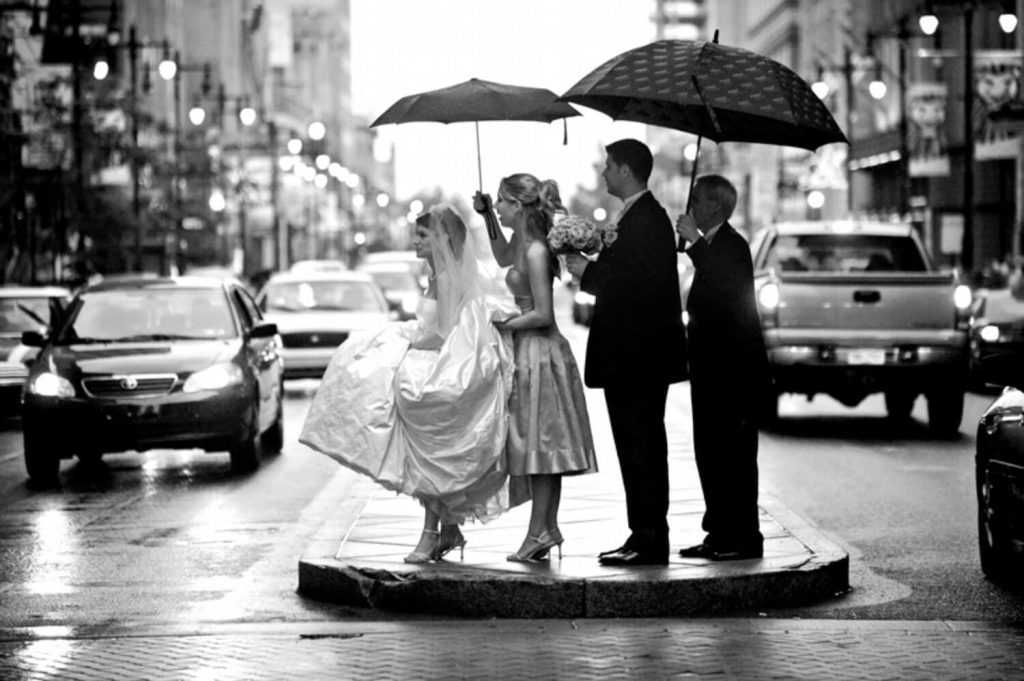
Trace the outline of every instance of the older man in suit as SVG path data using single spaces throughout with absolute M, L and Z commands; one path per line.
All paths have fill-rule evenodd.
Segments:
M 627 139 L 608 144 L 606 166 L 602 174 L 609 194 L 625 202 L 617 219 L 617 240 L 603 250 L 593 263 L 580 256 L 567 256 L 568 270 L 580 278 L 580 289 L 596 296 L 585 358 L 585 385 L 603 388 L 625 491 L 630 536 L 623 545 L 598 555 L 604 565 L 659 565 L 668 563 L 669 543 L 668 521 L 669 483 L 665 413 L 669 385 L 686 379 L 686 337 L 682 322 L 674 233 L 667 213 L 646 187 L 654 163 L 649 147 L 636 140 Z
M 728 222 L 737 203 L 737 189 L 725 178 L 714 174 L 698 177 L 691 196 L 689 213 L 678 218 L 676 228 L 680 238 L 679 248 L 689 255 L 696 270 L 687 299 L 691 391 L 695 458 L 706 506 L 701 526 L 707 534 L 702 543 L 679 551 L 682 557 L 721 560 L 760 558 L 763 554 L 763 538 L 759 530 L 757 453 L 758 449 L 757 406 L 771 380 L 755 295 L 749 243 Z

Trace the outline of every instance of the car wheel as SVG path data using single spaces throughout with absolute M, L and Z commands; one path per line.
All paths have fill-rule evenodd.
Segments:
M 928 418 L 929 428 L 936 436 L 947 438 L 952 438 L 958 436 L 963 413 L 965 395 L 963 389 L 936 391 L 927 395 Z
M 33 428 L 23 425 L 23 441 L 26 470 L 31 483 L 35 486 L 43 487 L 56 486 L 59 480 L 60 455 L 52 441 Z
M 250 426 L 249 432 L 234 446 L 229 450 L 232 469 L 237 472 L 249 472 L 258 468 L 260 460 L 261 440 L 259 429 L 258 413 L 253 413 L 249 420 Z
M 890 420 L 895 421 L 905 421 L 910 418 L 917 396 L 916 394 L 904 391 L 893 390 L 884 393 L 886 411 Z
M 268 430 L 264 432 L 261 438 L 261 447 L 263 452 L 270 454 L 274 454 L 278 453 L 282 450 L 284 442 L 283 409 L 283 404 L 280 397 L 277 404 L 277 414 L 273 423 Z
M 988 464 L 979 464 L 976 470 L 976 481 L 978 505 L 978 524 L 979 554 L 982 572 L 989 578 L 997 580 L 1007 576 L 1010 558 L 1005 549 L 1004 531 L 1000 524 L 999 519 L 992 506 L 991 489 L 988 479 Z

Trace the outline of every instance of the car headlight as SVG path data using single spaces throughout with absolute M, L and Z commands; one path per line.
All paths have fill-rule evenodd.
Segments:
M 761 287 L 758 293 L 758 301 L 764 310 L 769 311 L 775 310 L 780 305 L 780 292 L 779 287 L 775 282 L 770 282 Z
M 987 342 L 995 342 L 999 340 L 1000 336 L 1000 331 L 998 326 L 990 324 L 985 326 L 980 330 L 979 335 L 981 339 Z
M 187 379 L 183 387 L 183 392 L 190 393 L 205 391 L 219 390 L 232 385 L 241 384 L 243 380 L 243 373 L 238 365 L 230 363 L 214 365 L 194 373 Z
M 70 398 L 75 396 L 75 390 L 71 383 L 65 378 L 55 373 L 49 372 L 45 372 L 37 375 L 28 385 L 28 391 L 33 394 L 45 397 L 49 397 Z
M 973 300 L 973 295 L 969 287 L 961 284 L 956 286 L 954 290 L 954 304 L 957 309 L 961 311 L 965 311 L 971 307 Z

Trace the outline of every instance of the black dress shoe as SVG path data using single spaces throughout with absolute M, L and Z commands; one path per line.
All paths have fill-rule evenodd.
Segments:
M 668 557 L 664 554 L 658 554 L 650 552 L 642 552 L 631 549 L 625 549 L 621 551 L 604 556 L 599 559 L 600 565 L 611 566 L 631 566 L 664 565 L 668 565 Z
M 678 555 L 684 558 L 698 558 L 711 559 L 714 550 L 706 541 L 700 544 L 684 548 L 679 550 Z
M 628 544 L 623 544 L 623 545 L 614 549 L 609 550 L 601 552 L 598 555 L 599 559 L 604 557 L 623 552 L 629 549 Z

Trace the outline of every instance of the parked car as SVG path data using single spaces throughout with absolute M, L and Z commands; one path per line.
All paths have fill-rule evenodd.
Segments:
M 872 393 L 882 393 L 891 420 L 908 420 L 917 396 L 923 393 L 927 399 L 929 429 L 941 438 L 959 435 L 968 373 L 968 332 L 972 294 L 953 271 L 940 271 L 932 262 L 912 225 L 835 220 L 775 224 L 756 234 L 751 243 L 756 293 L 775 391 L 761 406 L 766 423 L 776 418 L 779 393 L 827 394 L 846 406 L 854 407 Z
M 347 271 L 348 267 L 343 261 L 334 259 L 310 259 L 297 261 L 290 266 L 289 271 L 296 274 L 304 274 L 324 272 L 338 272 Z
M 987 381 L 982 376 L 980 370 L 981 362 L 987 357 L 1004 354 L 1013 354 L 1024 359 L 1024 297 L 1019 297 L 1007 287 L 999 289 L 982 289 L 977 292 L 971 318 L 969 335 L 970 351 L 970 360 L 969 369 L 971 382 L 976 386 L 984 385 Z M 991 377 L 996 385 L 1007 385 L 997 376 Z
M 421 290 L 425 290 L 427 286 L 427 279 L 430 273 L 429 266 L 425 260 L 417 256 L 414 250 L 391 250 L 367 253 L 363 260 L 363 265 L 377 265 L 385 263 L 400 264 L 408 268 L 416 276 Z
M 258 466 L 261 452 L 278 452 L 283 445 L 282 377 L 281 342 L 274 324 L 266 322 L 251 297 L 239 284 L 223 279 L 182 277 L 178 278 L 124 278 L 87 287 L 74 296 L 67 311 L 49 338 L 34 330 L 23 333 L 23 344 L 41 349 L 26 379 L 23 397 L 24 456 L 30 480 L 49 485 L 58 480 L 60 460 L 75 455 L 84 460 L 99 460 L 104 453 L 162 448 L 199 448 L 209 451 L 229 451 L 233 469 L 250 470 Z
M 1024 571 L 1024 391 L 1024 363 L 1020 354 L 1000 354 L 983 357 L 978 368 L 988 382 L 1006 384 L 1002 394 L 989 406 L 980 419 L 976 441 L 976 486 L 978 509 L 979 552 L 982 570 L 988 577 L 1022 586 Z
M 423 294 L 417 276 L 406 265 L 399 263 L 364 263 L 359 266 L 358 270 L 369 274 L 381 288 L 388 302 L 390 308 L 397 314 L 399 319 L 406 320 L 414 318 L 418 303 Z
M 62 287 L 48 286 L 44 287 L 0 287 L 0 417 L 18 412 L 23 383 L 28 374 L 28 368 L 37 354 L 36 350 L 21 346 L 21 334 L 26 331 L 35 331 L 46 336 L 72 296 L 68 290 Z
M 282 338 L 285 378 L 321 378 L 336 349 L 352 332 L 380 326 L 395 318 L 380 287 L 368 273 L 350 271 L 327 273 L 277 273 L 271 277 L 257 296 L 256 301 L 268 320 L 275 322 Z

